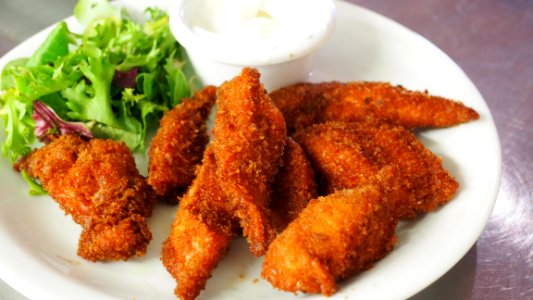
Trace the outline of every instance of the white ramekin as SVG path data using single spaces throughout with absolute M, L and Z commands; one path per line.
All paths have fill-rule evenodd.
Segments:
M 205 0 L 175 0 L 169 11 L 171 31 L 177 40 L 186 50 L 192 64 L 199 78 L 203 84 L 218 85 L 238 74 L 246 66 L 257 68 L 262 74 L 261 79 L 266 89 L 271 91 L 280 87 L 306 80 L 309 76 L 311 57 L 327 40 L 332 34 L 336 18 L 335 6 L 332 0 L 307 0 L 305 6 L 296 10 L 295 5 L 287 5 L 288 8 L 296 11 L 290 12 L 294 17 L 289 25 L 302 26 L 302 22 L 312 19 L 313 23 L 308 25 L 314 30 L 307 36 L 295 36 L 293 40 L 274 47 L 268 47 L 261 43 L 250 41 L 250 39 L 230 37 L 214 33 L 210 34 L 200 34 L 192 28 L 191 21 L 195 19 L 191 12 L 195 9 L 191 3 Z M 304 14 L 311 13 L 315 14 L 310 18 Z M 293 0 L 284 0 L 288 2 Z

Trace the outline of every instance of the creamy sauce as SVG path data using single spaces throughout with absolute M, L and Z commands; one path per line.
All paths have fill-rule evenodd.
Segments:
M 323 20 L 328 16 L 319 5 L 310 5 L 310 0 L 195 0 L 188 2 L 188 6 L 184 12 L 183 16 L 186 22 L 193 32 L 200 38 L 218 39 L 223 43 L 233 43 L 250 51 L 255 51 L 256 54 L 269 55 L 278 59 L 283 55 L 288 59 L 295 53 L 313 43 L 317 36 L 325 30 L 327 23 Z
M 218 34 L 227 35 L 237 35 L 249 37 L 272 38 L 278 34 L 283 22 L 279 15 L 279 5 L 276 0 L 200 0 L 199 3 L 204 4 L 205 8 L 200 11 L 193 20 L 192 26 L 195 31 L 200 32 L 203 30 Z

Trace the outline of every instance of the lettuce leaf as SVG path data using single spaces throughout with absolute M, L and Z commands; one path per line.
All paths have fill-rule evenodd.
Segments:
M 26 64 L 29 67 L 33 67 L 46 64 L 53 62 L 59 58 L 64 56 L 68 54 L 69 50 L 70 33 L 67 26 L 64 21 L 59 23 L 49 35 L 49 36 L 45 41 L 36 51 L 29 59 Z
M 153 8 L 146 11 L 147 18 L 144 23 L 134 22 L 125 11 L 116 10 L 107 0 L 79 0 L 74 13 L 79 22 L 87 26 L 82 34 L 72 33 L 65 22 L 60 22 L 31 57 L 10 62 L 2 71 L 0 101 L 6 139 L 2 145 L 2 153 L 13 162 L 25 155 L 36 145 L 35 122 L 32 118 L 34 100 L 39 100 L 48 106 L 65 122 L 83 122 L 95 137 L 112 139 L 124 141 L 132 150 L 144 150 L 147 131 L 156 126 L 163 113 L 180 102 L 183 97 L 189 97 L 198 86 L 182 47 L 173 37 L 170 31 L 166 12 Z M 125 85 L 115 76 L 132 76 Z
M 98 18 L 103 17 L 118 17 L 119 15 L 117 10 L 106 0 L 79 0 L 74 9 L 74 15 L 78 21 L 82 24 L 87 25 L 92 21 Z
M 23 178 L 27 183 L 29 188 L 28 193 L 33 196 L 42 195 L 46 195 L 48 194 L 46 190 L 33 178 L 28 175 L 26 171 L 22 170 L 21 175 Z

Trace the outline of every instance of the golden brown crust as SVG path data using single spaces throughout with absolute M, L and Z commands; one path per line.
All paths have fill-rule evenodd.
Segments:
M 314 172 L 302 148 L 291 138 L 287 138 L 285 149 L 283 156 L 283 164 L 275 178 L 272 188 L 272 194 L 270 206 L 272 213 L 273 222 L 277 232 L 282 232 L 298 215 L 307 205 L 310 200 L 317 197 L 317 186 Z
M 211 85 L 194 94 L 192 98 L 183 99 L 181 103 L 166 113 L 160 121 L 160 126 L 150 145 L 149 154 L 149 171 L 148 182 L 162 200 L 172 203 L 177 203 L 179 195 L 183 194 L 194 178 L 195 169 L 201 161 L 204 150 L 209 140 L 207 132 L 206 122 L 216 98 L 216 88 Z
M 116 260 L 126 260 L 130 257 L 135 256 L 143 256 L 146 252 L 148 243 L 151 239 L 152 235 L 146 222 L 146 217 L 138 214 L 133 214 L 125 218 L 109 223 L 99 221 L 95 222 L 91 219 L 85 224 L 80 236 L 78 247 L 78 255 L 86 259 L 93 261 Z
M 212 272 L 220 260 L 226 255 L 230 242 L 235 235 L 238 227 L 238 222 L 233 216 L 228 199 L 220 187 L 216 175 L 216 162 L 213 154 L 212 147 L 208 147 L 205 153 L 202 165 L 194 182 L 181 201 L 169 237 L 164 243 L 161 258 L 164 265 L 178 283 L 174 293 L 181 299 L 195 299 L 204 287 Z
M 280 163 L 286 138 L 286 132 L 285 123 L 282 115 L 269 98 L 259 80 L 260 74 L 256 69 L 245 68 L 240 75 L 222 85 L 218 90 L 214 132 L 214 151 L 218 167 L 217 174 L 221 185 L 234 207 L 253 254 L 257 256 L 264 254 L 270 242 L 276 235 L 271 221 L 269 205 L 270 197 L 270 188 Z
M 320 179 L 321 192 L 327 194 L 340 189 L 353 188 L 366 182 L 386 166 L 394 166 L 398 168 L 400 173 L 397 191 L 399 204 L 397 212 L 400 218 L 405 219 L 416 217 L 419 213 L 432 211 L 451 200 L 459 186 L 458 182 L 442 167 L 441 160 L 419 142 L 413 134 L 403 127 L 385 124 L 378 125 L 366 123 L 339 123 L 329 122 L 322 124 L 317 124 L 295 135 L 295 139 L 302 145 Z
M 39 179 L 49 194 L 74 221 L 83 227 L 78 247 L 78 255 L 91 261 L 104 260 L 126 260 L 133 255 L 140 256 L 145 254 L 147 245 L 152 238 L 146 220 L 151 214 L 154 202 L 153 192 L 136 168 L 132 154 L 124 143 L 107 140 L 94 139 L 87 141 L 75 135 L 64 135 L 54 140 L 40 149 L 34 151 L 16 167 L 20 170 L 24 170 L 31 176 Z
M 329 103 L 328 99 L 324 97 L 325 91 L 329 90 L 335 87 L 338 83 L 322 83 L 318 84 L 306 83 L 301 83 L 278 89 L 269 94 L 272 100 L 282 113 L 285 119 L 287 130 L 290 134 L 303 129 L 314 124 L 318 121 L 321 112 Z
M 358 136 L 361 144 L 371 156 L 373 160 L 378 161 L 385 165 L 394 165 L 399 168 L 401 175 L 399 184 L 406 193 L 400 196 L 403 203 L 399 205 L 398 215 L 403 219 L 411 219 L 422 213 L 427 213 L 433 211 L 451 200 L 459 188 L 459 184 L 455 179 L 442 165 L 442 160 L 428 149 L 408 130 L 400 126 L 386 125 L 376 126 L 361 123 L 356 125 L 350 125 Z M 379 148 L 371 153 L 369 149 Z
M 397 223 L 394 213 L 389 204 L 388 195 L 377 185 L 370 184 L 351 190 L 343 190 L 330 195 L 313 200 L 308 205 L 300 214 L 271 244 L 265 256 L 261 276 L 267 280 L 276 288 L 291 292 L 319 293 L 328 296 L 336 291 L 336 281 L 346 278 L 371 267 L 374 262 L 382 258 L 392 249 L 396 239 L 394 234 Z
M 86 148 L 86 141 L 77 135 L 66 135 L 58 139 L 58 137 L 50 136 L 53 142 L 47 145 L 48 151 L 36 149 L 26 156 L 21 158 L 14 166 L 14 169 L 19 172 L 23 170 L 27 172 L 30 177 L 36 178 L 38 177 L 44 184 L 54 179 L 63 177 L 76 161 L 79 152 Z
M 271 93 L 271 98 L 283 113 L 290 133 L 300 130 L 316 123 L 331 121 L 341 121 L 346 122 L 365 121 L 382 122 L 399 125 L 409 128 L 428 127 L 447 127 L 478 119 L 479 115 L 476 111 L 456 101 L 437 96 L 430 95 L 426 92 L 410 91 L 400 86 L 396 86 L 383 82 L 351 82 L 347 83 L 333 82 L 315 83 L 302 83 L 286 87 Z
M 325 123 L 315 125 L 294 135 L 295 140 L 301 145 L 310 161 L 318 177 L 319 191 L 319 195 L 325 195 L 347 188 L 353 188 L 358 185 L 363 184 L 371 177 L 379 172 L 379 166 L 367 156 L 367 154 L 355 138 L 345 131 L 342 124 Z

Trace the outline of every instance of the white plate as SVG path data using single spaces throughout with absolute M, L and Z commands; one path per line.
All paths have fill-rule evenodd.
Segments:
M 404 299 L 423 289 L 450 269 L 476 241 L 487 221 L 494 204 L 499 185 L 501 162 L 499 142 L 494 124 L 488 108 L 474 85 L 457 65 L 439 49 L 422 37 L 392 21 L 365 9 L 343 2 L 338 2 L 338 22 L 333 38 L 317 55 L 310 81 L 337 80 L 375 80 L 386 81 L 460 100 L 480 112 L 480 120 L 452 128 L 424 131 L 419 136 L 427 146 L 443 158 L 443 163 L 460 182 L 462 186 L 454 200 L 444 207 L 413 222 L 401 224 L 397 231 L 399 241 L 394 251 L 369 270 L 340 284 L 340 290 L 330 299 Z M 174 215 L 175 207 L 158 204 L 151 220 L 154 237 L 146 256 L 125 262 L 93 263 L 83 260 L 76 255 L 77 243 L 80 228 L 67 217 L 49 197 L 29 197 L 24 182 L 7 161 L 2 159 L 0 168 L 0 277 L 26 296 L 33 299 L 173 299 L 174 281 L 159 262 L 161 242 L 165 239 Z M 295 299 L 293 294 L 277 291 L 259 277 L 262 260 L 253 258 L 248 252 L 246 243 L 238 238 L 232 245 L 229 254 L 215 271 L 200 299 Z M 47 29 L 24 42 L 0 60 L 0 67 L 13 58 L 30 55 L 45 37 Z M 147 1 L 130 0 L 121 4 L 139 13 Z M 314 300 L 318 295 L 300 296 Z

